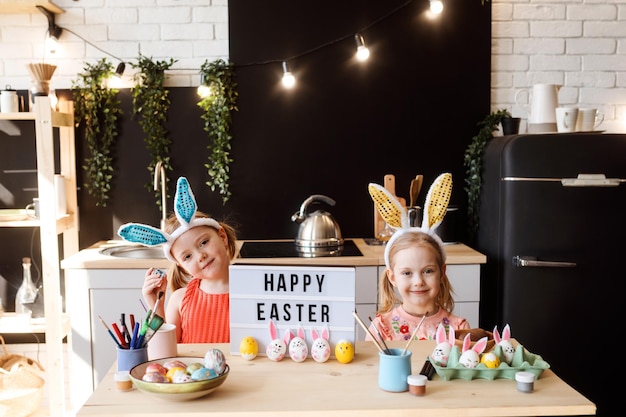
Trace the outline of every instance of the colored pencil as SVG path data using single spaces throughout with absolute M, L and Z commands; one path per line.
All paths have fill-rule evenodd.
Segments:
M 105 321 L 103 320 L 101 316 L 98 316 L 99 319 L 111 337 L 119 348 L 123 348 L 122 347 L 113 333 L 107 325 Z
M 112 326 L 118 338 L 119 338 L 120 344 L 122 347 L 123 348 L 127 348 L 128 346 L 123 335 L 121 331 L 116 323 L 112 323 Z

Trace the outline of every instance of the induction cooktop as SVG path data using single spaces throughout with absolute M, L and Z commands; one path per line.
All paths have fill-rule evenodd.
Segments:
M 299 250 L 294 241 L 248 241 L 244 242 L 240 250 L 240 258 L 268 258 L 309 257 L 344 256 L 363 256 L 353 240 L 345 239 L 343 247 L 339 248 L 335 247 L 332 251 L 327 248 L 320 248 Z

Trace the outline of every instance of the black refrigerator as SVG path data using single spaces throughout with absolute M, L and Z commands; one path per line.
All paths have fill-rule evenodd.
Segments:
M 569 134 L 528 134 L 497 137 L 489 141 L 485 149 L 476 248 L 488 257 L 481 271 L 480 326 L 491 331 L 496 324 L 500 330 L 509 323 L 512 335 L 530 351 L 542 356 L 556 374 L 596 404 L 598 415 L 606 415 L 622 405 L 616 387 L 608 382 L 621 375 L 625 348 L 619 345 L 626 308 L 620 308 L 626 274 L 626 134 L 573 133 Z

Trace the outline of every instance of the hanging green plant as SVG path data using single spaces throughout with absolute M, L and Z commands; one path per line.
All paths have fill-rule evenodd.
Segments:
M 230 130 L 232 120 L 231 112 L 238 110 L 236 103 L 238 96 L 236 89 L 237 85 L 234 81 L 234 65 L 219 59 L 212 62 L 205 61 L 201 67 L 202 86 L 208 87 L 208 93 L 198 104 L 204 111 L 202 117 L 204 121 L 204 131 L 207 132 L 210 143 L 207 147 L 210 153 L 206 166 L 209 179 L 205 184 L 213 191 L 218 190 L 224 205 L 231 196 L 229 185 L 229 174 L 230 164 L 233 160 L 230 156 L 232 135 L 231 137 Z
M 512 116 L 507 110 L 503 109 L 490 113 L 483 121 L 478 124 L 480 129 L 477 135 L 473 137 L 471 142 L 465 150 L 464 159 L 464 167 L 466 168 L 465 189 L 468 199 L 467 213 L 468 233 L 472 240 L 479 227 L 479 203 L 482 184 L 483 157 L 485 147 L 488 141 L 493 138 L 493 132 L 497 129 L 503 118 Z
M 173 59 L 166 61 L 155 61 L 140 54 L 137 63 L 131 63 L 132 67 L 140 70 L 133 76 L 135 84 L 132 91 L 133 116 L 139 116 L 139 124 L 146 136 L 145 140 L 146 146 L 151 156 L 151 161 L 147 169 L 150 173 L 150 181 L 145 187 L 154 192 L 158 207 L 162 203 L 161 186 L 154 190 L 153 176 L 156 165 L 160 161 L 167 172 L 171 170 L 169 154 L 171 142 L 168 131 L 165 127 L 167 116 L 171 103 L 168 90 L 164 88 L 165 72 L 177 61 Z M 164 189 L 167 190 L 167 183 Z
M 85 64 L 84 71 L 78 74 L 78 79 L 72 82 L 72 89 L 75 105 L 76 122 L 84 125 L 88 154 L 84 160 L 83 168 L 86 174 L 86 180 L 84 185 L 90 195 L 96 198 L 96 206 L 107 206 L 114 171 L 112 149 L 118 134 L 118 119 L 123 114 L 117 94 L 119 90 L 107 87 L 107 81 L 114 73 L 112 64 L 104 58 L 94 64 Z

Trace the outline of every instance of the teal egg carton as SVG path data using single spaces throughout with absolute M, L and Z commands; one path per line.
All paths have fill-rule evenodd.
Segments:
M 428 359 L 441 379 L 446 381 L 454 379 L 463 379 L 467 380 L 478 379 L 485 379 L 489 380 L 500 379 L 515 379 L 515 374 L 520 371 L 530 372 L 534 374 L 536 379 L 539 379 L 544 370 L 551 366 L 539 356 L 528 351 L 521 345 L 517 345 L 511 365 L 509 365 L 504 361 L 501 347 L 497 344 L 493 351 L 500 359 L 500 366 L 496 368 L 489 368 L 482 363 L 478 364 L 475 368 L 467 368 L 460 364 L 459 360 L 461 353 L 458 346 L 453 346 L 450 353 L 447 366 L 443 367 L 436 364 Z

